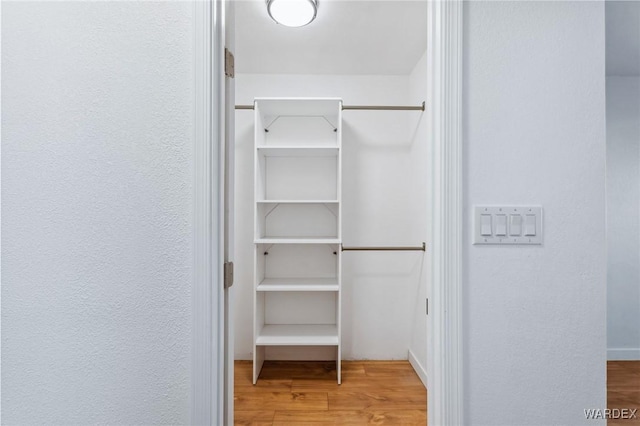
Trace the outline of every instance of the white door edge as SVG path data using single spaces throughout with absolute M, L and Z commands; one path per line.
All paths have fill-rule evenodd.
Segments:
M 234 183 L 235 161 L 235 81 L 233 76 L 228 76 L 224 70 L 223 72 L 227 76 L 222 79 L 221 93 L 224 93 L 224 101 L 222 105 L 224 125 L 223 140 L 223 156 L 224 180 L 222 189 L 224 196 L 223 209 L 224 213 L 223 234 L 224 262 L 234 262 L 234 248 L 235 196 Z M 234 420 L 234 314 L 234 296 L 235 290 L 233 286 L 224 289 L 224 386 L 224 425 L 234 425 Z M 234 0 L 226 0 L 222 2 L 224 22 L 222 50 L 228 49 L 233 56 L 235 49 L 235 9 Z

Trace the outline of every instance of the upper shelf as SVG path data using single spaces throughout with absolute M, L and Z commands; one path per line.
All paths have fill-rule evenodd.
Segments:
M 263 116 L 337 116 L 341 110 L 342 102 L 341 98 L 255 98 L 255 104 L 259 112 Z
M 256 203 L 261 204 L 337 204 L 340 202 L 337 200 L 296 200 L 274 199 L 266 199 L 264 200 L 257 200 Z
M 339 151 L 339 147 L 335 146 L 332 147 L 322 146 L 258 146 L 257 150 L 259 154 L 268 157 L 325 157 L 338 156 Z
M 341 239 L 333 237 L 285 237 L 281 238 L 275 237 L 266 237 L 264 238 L 258 238 L 254 239 L 254 244 L 341 244 Z

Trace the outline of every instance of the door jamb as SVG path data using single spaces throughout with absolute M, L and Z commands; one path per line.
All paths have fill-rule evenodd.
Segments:
M 434 306 L 428 317 L 427 337 L 428 425 L 463 425 L 463 413 L 462 278 L 462 248 L 463 234 L 462 197 L 463 191 L 462 168 L 462 88 L 463 2 L 459 0 L 429 0 L 428 5 L 428 63 L 429 75 L 428 89 L 431 98 L 429 103 L 431 139 L 433 145 L 432 176 L 431 180 L 433 199 L 432 243 L 429 252 L 431 258 L 432 274 L 428 291 Z
M 223 190 L 224 180 L 223 153 L 221 149 L 224 139 L 224 83 L 224 10 L 221 0 L 195 0 L 193 4 L 194 32 L 194 142 L 193 150 L 194 170 L 194 279 L 192 289 L 192 349 L 190 415 L 190 423 L 204 425 L 223 424 L 226 399 L 224 384 L 224 301 L 223 270 L 224 254 L 223 245 L 224 207 Z

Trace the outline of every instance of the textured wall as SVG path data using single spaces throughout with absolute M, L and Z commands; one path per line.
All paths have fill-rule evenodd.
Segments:
M 426 218 L 417 216 L 413 209 L 415 197 L 424 197 L 426 182 L 419 188 L 412 185 L 415 144 L 427 142 L 413 137 L 423 115 L 419 112 L 363 111 L 343 111 L 343 240 L 346 245 L 418 245 L 423 241 Z M 342 315 L 343 358 L 348 359 L 406 359 L 413 328 L 414 309 L 425 309 L 423 304 L 418 308 L 415 301 L 419 294 L 420 279 L 425 257 L 422 252 L 343 252 L 343 304 Z M 255 75 L 245 74 L 236 77 L 237 104 L 251 104 L 254 97 L 273 96 L 343 97 L 345 104 L 406 104 L 409 100 L 409 77 L 403 76 Z M 253 114 L 239 110 L 236 114 L 236 246 L 235 254 L 236 274 L 236 358 L 248 359 L 252 346 L 253 182 Z
M 192 255 L 192 98 L 192 6 L 186 2 L 72 2 L 64 3 L 8 2 L 2 8 L 2 424 L 84 424 L 93 423 L 138 424 L 189 423 Z
M 607 272 L 608 320 L 607 334 L 609 359 L 640 359 L 640 164 L 640 77 L 619 77 L 607 76 L 607 228 L 608 268 Z
M 585 418 L 583 408 L 605 408 L 606 309 L 605 170 L 605 93 L 604 2 L 562 2 L 465 2 L 464 43 L 464 217 L 467 221 L 464 250 L 464 375 L 465 425 L 602 424 Z M 544 208 L 545 239 L 542 246 L 503 247 L 471 246 L 471 221 L 473 204 L 541 204 Z

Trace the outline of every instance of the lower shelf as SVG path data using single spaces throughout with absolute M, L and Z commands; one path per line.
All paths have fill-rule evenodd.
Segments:
M 323 291 L 338 291 L 339 289 L 338 278 L 265 278 L 257 287 L 257 291 Z
M 305 325 L 265 325 L 260 332 L 256 339 L 256 345 L 261 346 L 333 346 L 339 344 L 337 325 Z

